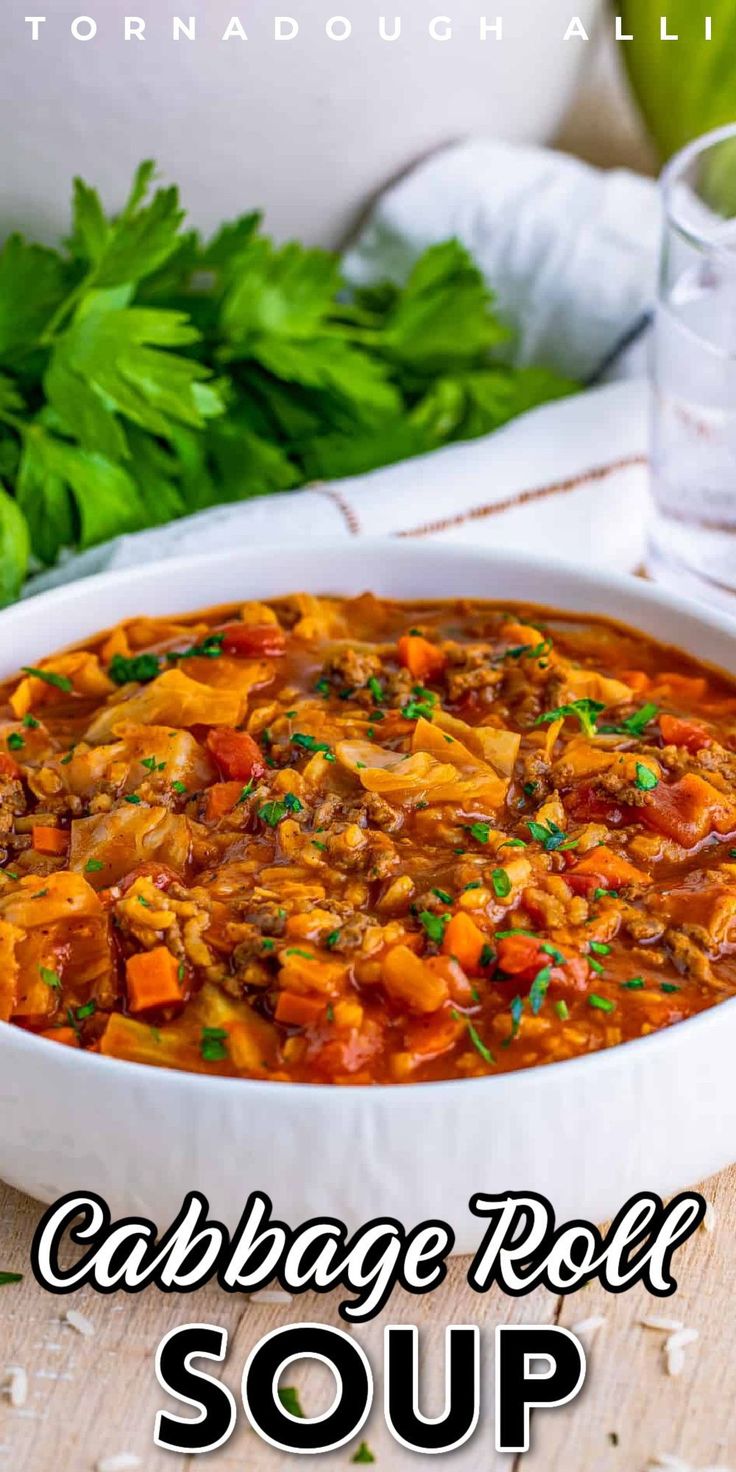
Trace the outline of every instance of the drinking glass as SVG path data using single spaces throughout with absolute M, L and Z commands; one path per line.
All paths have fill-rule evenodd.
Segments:
M 664 223 L 660 281 L 654 331 L 651 476 L 653 503 L 649 530 L 648 567 L 654 576 L 688 594 L 724 605 L 736 615 L 736 123 L 701 137 L 673 158 L 663 173 Z

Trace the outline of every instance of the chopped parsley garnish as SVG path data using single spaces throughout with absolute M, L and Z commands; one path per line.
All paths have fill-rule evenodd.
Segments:
M 454 1020 L 459 1021 L 464 1021 L 469 1036 L 473 1046 L 486 1063 L 493 1065 L 495 1063 L 495 1059 L 492 1053 L 483 1041 L 473 1023 L 467 1018 L 461 1018 L 461 1015 L 454 1009 L 451 1014 Z
M 326 936 L 324 943 L 327 948 L 330 949 L 337 945 L 340 939 L 341 933 L 340 929 L 335 929 Z
M 23 1280 L 23 1274 L 4 1271 L 0 1271 L 0 1286 L 4 1286 L 19 1282 Z
M 177 980 L 180 985 L 184 982 L 186 974 L 186 967 L 184 962 L 182 959 L 177 968 Z
M 252 778 L 242 789 L 237 799 L 235 806 L 238 806 L 245 802 L 247 798 L 251 795 L 254 789 L 254 783 Z
M 626 735 L 637 739 L 641 737 L 647 725 L 657 716 L 659 708 L 656 704 L 647 703 L 625 721 L 617 724 L 601 726 L 600 730 L 602 734 Z
M 449 914 L 440 916 L 425 910 L 419 913 L 418 918 L 424 929 L 429 940 L 441 945 L 446 927 L 451 917 Z
M 488 843 L 490 834 L 490 824 L 485 822 L 475 822 L 470 825 L 463 825 L 465 831 L 469 833 L 473 839 L 484 845 Z
M 40 722 L 30 713 L 26 713 L 22 719 L 22 725 L 28 729 L 39 729 Z
M 367 685 L 373 697 L 375 703 L 378 707 L 384 702 L 384 692 L 379 680 L 376 676 L 371 676 L 368 681 Z
M 273 951 L 275 944 L 274 940 L 271 938 L 262 938 L 261 943 L 261 950 L 268 952 Z
M 640 790 L 650 791 L 657 787 L 659 780 L 655 773 L 649 768 L 642 763 L 636 762 L 636 780 L 635 784 Z
M 505 869 L 501 868 L 493 869 L 491 880 L 494 891 L 497 898 L 505 898 L 511 893 L 512 885 L 511 880 Z
M 328 743 L 321 742 L 312 736 L 301 732 L 297 732 L 292 735 L 290 739 L 292 744 L 296 745 L 302 749 L 312 753 L 319 753 L 323 754 L 326 760 L 333 763 L 336 759 L 331 747 Z
M 148 653 L 126 657 L 118 653 L 114 655 L 108 668 L 108 674 L 115 684 L 122 685 L 133 682 L 142 683 L 148 683 L 157 677 L 160 671 L 160 659 L 156 654 Z
M 314 688 L 316 692 L 320 694 L 326 699 L 330 697 L 330 686 L 329 682 L 326 678 L 322 678 L 317 681 Z
M 228 1053 L 226 1044 L 228 1035 L 226 1030 L 218 1028 L 203 1027 L 201 1031 L 200 1046 L 200 1053 L 203 1060 L 207 1062 L 221 1062 L 228 1058 Z
M 89 858 L 85 865 L 85 873 L 93 873 L 101 871 L 104 867 L 103 862 L 95 858 Z
M 542 844 L 547 853 L 562 849 L 568 849 L 577 846 L 579 840 L 568 838 L 567 834 L 551 821 L 545 824 L 530 820 L 527 825 L 531 836 L 534 840 Z
M 34 667 L 22 667 L 23 673 L 36 678 L 53 687 L 65 693 L 71 693 L 73 690 L 73 682 L 69 677 L 61 675 L 55 672 L 41 669 Z
M 510 1006 L 511 1024 L 511 1031 L 505 1042 L 508 1044 L 513 1041 L 518 1034 L 520 1027 L 524 1006 L 524 1002 L 521 996 L 517 995 L 512 1001 Z
M 319 840 L 314 839 L 311 841 L 313 847 L 320 851 L 325 852 L 327 849 L 327 844 Z
M 158 762 L 155 756 L 149 756 L 141 759 L 141 765 L 149 771 L 153 773 L 163 771 L 167 764 L 165 760 Z
M 316 959 L 313 953 L 297 947 L 291 947 L 286 949 L 284 954 L 288 957 L 294 955 L 312 961 Z
M 535 646 L 529 645 L 517 646 L 507 649 L 502 656 L 504 659 L 509 658 L 516 660 L 523 658 L 542 658 L 551 651 L 553 644 L 552 639 L 547 638 Z
M 591 1007 L 607 1014 L 612 1013 L 616 1007 L 616 1002 L 594 993 L 590 993 L 588 998 L 588 1002 Z
M 142 800 L 140 796 L 134 793 L 124 795 L 124 801 L 132 805 L 139 805 Z
M 604 972 L 604 967 L 602 963 L 590 954 L 587 958 L 589 967 L 597 974 L 601 976 Z
M 566 964 L 565 956 L 551 943 L 544 942 L 540 944 L 540 949 L 551 958 L 555 965 L 562 966 Z
M 593 893 L 593 900 L 599 900 L 605 897 L 618 898 L 618 891 L 614 889 L 608 889 L 597 887 Z
M 661 992 L 669 994 L 678 992 L 681 988 L 677 984 L 663 982 L 660 985 Z
M 425 721 L 430 721 L 433 716 L 433 707 L 426 701 L 406 701 L 406 705 L 402 705 L 402 709 L 400 713 L 406 721 L 418 721 L 423 714 Z
M 526 936 L 536 938 L 537 934 L 534 930 L 519 927 L 496 932 L 496 938 L 500 939 L 517 936 Z
M 491 945 L 487 943 L 482 947 L 479 959 L 479 963 L 481 967 L 487 967 L 491 965 L 495 959 L 495 953 Z
M 70 764 L 73 759 L 75 747 L 72 747 L 65 756 L 60 759 L 60 765 L 66 765 Z
M 636 977 L 622 983 L 621 982 L 622 989 L 633 990 L 639 990 L 645 988 L 645 980 L 641 977 Z
M 19 750 L 23 748 L 25 744 L 23 736 L 17 732 L 11 732 L 7 738 L 7 747 L 11 750 Z
M 444 904 L 452 904 L 452 896 L 446 891 L 436 887 L 434 887 L 431 892 Z
M 279 1398 L 285 1411 L 294 1417 L 304 1419 L 304 1413 L 301 1406 L 298 1392 L 296 1388 L 292 1387 L 279 1387 L 278 1392 Z
M 201 641 L 181 651 L 168 652 L 166 657 L 169 662 L 195 657 L 218 658 L 223 654 L 223 644 L 225 636 L 223 632 L 217 632 L 208 635 Z
M 565 1021 L 569 1019 L 569 1010 L 567 1004 L 564 999 L 560 999 L 555 1004 L 555 1011 L 558 1017 L 561 1021 Z
M 589 947 L 591 951 L 598 955 L 606 955 L 610 954 L 611 946 L 607 944 L 593 940 L 589 941 Z
M 295 813 L 301 811 L 303 803 L 292 793 L 287 793 L 284 798 L 269 802 L 259 809 L 259 817 L 271 827 L 275 828 L 289 813 Z
M 583 698 L 560 706 L 538 717 L 534 725 L 549 723 L 568 716 L 577 718 L 585 735 L 591 737 L 597 734 L 596 718 L 605 708 L 604 704 L 587 698 Z
M 533 1015 L 538 1015 L 544 1002 L 551 978 L 551 967 L 547 964 L 537 974 L 532 983 L 529 993 L 529 1002 Z
M 77 1009 L 76 1015 L 77 1021 L 82 1021 L 96 1013 L 96 1002 L 91 1000 Z
M 171 789 L 178 795 L 185 795 L 187 792 L 186 784 L 179 780 L 176 780 L 171 782 Z
M 357 1450 L 351 1459 L 351 1464 L 372 1464 L 377 1460 L 366 1442 L 362 1441 Z
M 504 840 L 499 846 L 499 848 L 510 846 L 511 847 L 519 847 L 523 848 L 527 846 L 526 841 L 517 837 L 512 837 Z
M 43 966 L 39 966 L 39 973 L 43 982 L 53 990 L 59 990 L 61 987 L 61 979 L 57 971 Z

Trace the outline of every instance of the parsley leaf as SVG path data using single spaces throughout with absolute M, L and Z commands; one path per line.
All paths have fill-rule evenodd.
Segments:
M 591 737 L 597 734 L 596 718 L 606 708 L 603 704 L 588 698 L 584 698 L 558 707 L 538 717 L 534 725 L 549 723 L 568 716 L 577 718 L 585 735 Z

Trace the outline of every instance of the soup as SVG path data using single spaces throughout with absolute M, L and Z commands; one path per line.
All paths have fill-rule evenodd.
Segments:
M 237 1078 L 361 1085 L 478 1077 L 565 1059 L 625 1042 L 686 1018 L 736 993 L 736 686 L 724 676 L 640 634 L 602 619 L 474 601 L 418 603 L 298 595 L 175 619 L 138 618 L 24 671 L 0 690 L 0 1019 L 63 1045 L 146 1064 Z

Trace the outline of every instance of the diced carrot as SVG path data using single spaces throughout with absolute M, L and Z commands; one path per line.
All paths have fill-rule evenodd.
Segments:
M 400 637 L 397 646 L 400 663 L 418 680 L 422 681 L 442 674 L 446 665 L 446 657 L 441 649 L 422 636 L 409 634 Z
M 680 746 L 692 753 L 712 745 L 712 739 L 705 727 L 694 721 L 684 720 L 673 715 L 663 714 L 659 718 L 660 731 L 666 744 Z
M 478 969 L 483 950 L 487 943 L 487 938 L 467 913 L 460 911 L 452 917 L 445 930 L 442 945 L 443 952 L 457 960 L 466 972 L 473 972 Z
M 508 975 L 522 976 L 526 973 L 535 974 L 544 963 L 544 954 L 541 950 L 541 941 L 536 937 L 519 934 L 503 936 L 498 942 L 497 958 L 499 969 Z
M 701 676 L 685 676 L 676 672 L 667 672 L 657 676 L 655 683 L 656 688 L 674 693 L 686 700 L 697 701 L 702 701 L 706 693 L 707 687 L 706 679 Z
M 601 845 L 593 849 L 574 865 L 571 874 L 585 876 L 592 881 L 600 882 L 600 887 L 616 888 L 632 884 L 643 885 L 651 884 L 652 880 L 650 875 L 632 865 L 627 858 L 606 845 Z
M 543 642 L 544 637 L 536 627 L 516 621 L 512 621 L 503 625 L 501 635 L 511 646 L 536 648 Z
M 391 949 L 384 958 L 382 964 L 384 986 L 389 995 L 412 1012 L 423 1013 L 435 1012 L 448 998 L 449 992 L 447 981 L 431 969 L 406 946 L 400 945 Z
M 218 767 L 226 779 L 245 781 L 262 775 L 266 769 L 266 763 L 261 749 L 248 733 L 227 727 L 220 727 L 209 731 L 206 744 Z
M 20 779 L 22 775 L 20 767 L 17 764 L 10 756 L 5 753 L 0 753 L 0 777 L 6 777 L 14 779 Z
M 32 846 L 35 851 L 43 855 L 54 856 L 65 854 L 69 844 L 69 833 L 63 829 L 44 825 L 34 825 L 32 829 Z
M 165 946 L 160 946 L 151 950 L 137 953 L 129 957 L 126 963 L 127 994 L 129 1010 L 134 1013 L 175 1004 L 182 1001 L 182 991 L 179 976 L 180 963 Z
M 300 1026 L 309 1026 L 325 1019 L 326 1013 L 326 1008 L 324 1000 L 316 999 L 285 992 L 280 992 L 276 1006 L 275 1017 L 277 1022 L 289 1025 Z
M 62 1026 L 41 1031 L 39 1035 L 52 1041 L 73 1047 L 80 1047 L 79 1037 L 75 1029 L 69 1026 Z
M 248 658 L 279 657 L 285 654 L 286 641 L 284 632 L 277 624 L 252 626 L 245 624 L 228 625 L 224 630 L 223 647 L 224 653 Z
M 620 672 L 620 679 L 634 691 L 638 694 L 642 694 L 651 688 L 651 679 L 643 670 L 633 670 L 624 670 Z
M 241 796 L 243 784 L 239 781 L 228 781 L 216 783 L 208 789 L 206 803 L 206 821 L 215 822 L 233 810 Z

